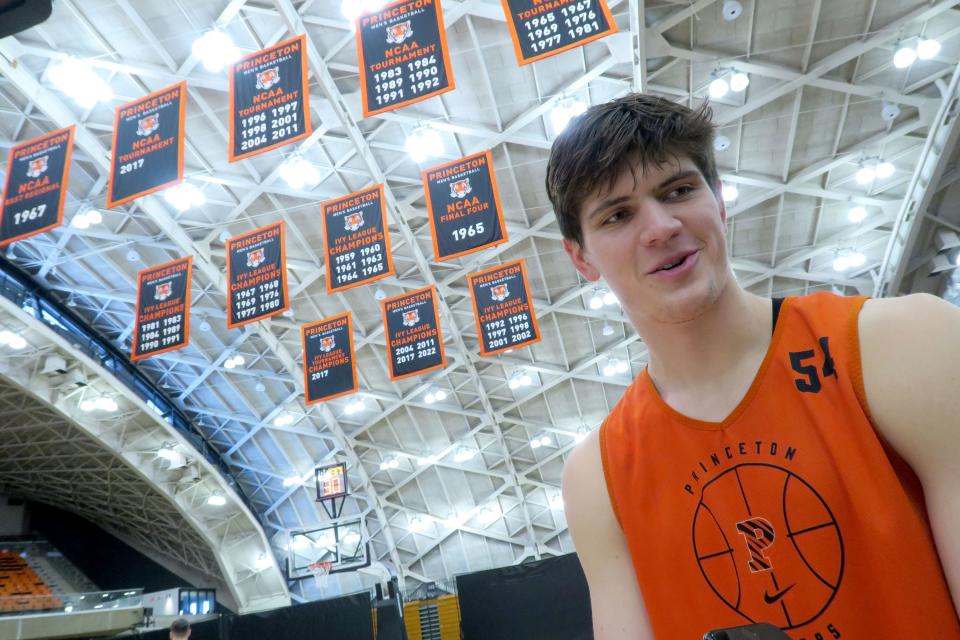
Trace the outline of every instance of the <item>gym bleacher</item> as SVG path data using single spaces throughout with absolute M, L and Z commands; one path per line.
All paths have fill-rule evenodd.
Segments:
M 50 586 L 44 582 L 25 559 L 15 550 L 0 550 L 0 613 L 35 611 L 46 611 L 64 608 L 63 601 L 54 594 Z

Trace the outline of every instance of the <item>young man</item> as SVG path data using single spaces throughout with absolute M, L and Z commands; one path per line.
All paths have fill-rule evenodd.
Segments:
M 960 597 L 960 311 L 937 297 L 921 295 L 875 300 L 822 293 L 773 301 L 745 292 L 733 277 L 726 252 L 725 210 L 712 151 L 713 131 L 708 108 L 695 111 L 655 97 L 632 95 L 595 107 L 572 122 L 554 143 L 545 181 L 569 254 L 577 270 L 590 282 L 603 277 L 648 348 L 649 362 L 605 422 L 569 455 L 562 482 L 568 523 L 589 584 L 597 640 L 697 639 L 711 629 L 770 622 L 797 640 L 929 637 L 960 639 L 956 607 Z

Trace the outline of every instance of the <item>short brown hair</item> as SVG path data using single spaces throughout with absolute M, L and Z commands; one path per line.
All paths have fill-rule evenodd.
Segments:
M 546 191 L 554 208 L 562 236 L 583 245 L 580 208 L 588 196 L 602 189 L 610 189 L 625 169 L 636 170 L 659 165 L 682 156 L 689 157 L 700 171 L 710 188 L 716 190 L 719 180 L 713 152 L 714 128 L 712 122 L 712 110 L 704 103 L 697 111 L 660 97 L 634 93 L 594 107 L 572 120 L 553 143 L 546 173 Z

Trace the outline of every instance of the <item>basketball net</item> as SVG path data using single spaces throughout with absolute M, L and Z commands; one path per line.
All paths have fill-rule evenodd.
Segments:
M 318 561 L 308 565 L 308 570 L 313 574 L 316 584 L 322 595 L 325 593 L 328 577 L 332 566 L 332 561 Z

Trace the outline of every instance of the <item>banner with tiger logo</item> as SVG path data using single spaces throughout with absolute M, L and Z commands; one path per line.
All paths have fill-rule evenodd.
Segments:
M 387 346 L 391 381 L 430 371 L 445 366 L 446 362 L 439 322 L 439 317 L 435 287 L 431 286 L 387 299 L 382 302 L 382 309 Z
M 309 114 L 309 84 L 307 78 L 306 35 L 301 35 L 245 57 L 232 65 L 229 72 L 230 90 L 230 109 L 228 157 L 230 162 L 253 156 L 302 139 L 312 134 L 312 126 Z
M 304 387 L 306 405 L 328 400 L 352 393 L 357 390 L 357 381 L 352 328 L 352 313 L 347 313 L 309 324 L 302 327 L 302 343 L 304 358 Z
M 583 45 L 616 32 L 617 26 L 612 16 L 606 0 L 551 0 L 547 2 L 540 0 L 501 0 L 510 30 L 517 59 L 521 66 Z
M 131 357 L 134 361 L 158 354 L 182 348 L 189 343 L 189 329 L 192 257 L 186 257 L 140 271 L 138 275 L 138 283 L 135 324 Z
M 242 235 L 226 240 L 226 251 L 228 294 L 228 306 L 227 327 L 232 328 L 279 314 L 289 308 L 287 285 L 284 233 L 284 223 L 281 221 Z
M 440 0 L 400 0 L 391 3 L 379 10 L 357 17 L 356 39 L 359 61 L 363 115 L 367 117 L 409 105 L 455 89 Z
M 327 292 L 341 291 L 377 280 L 394 273 L 389 234 L 385 218 L 385 202 L 383 185 L 375 185 L 366 189 L 321 204 L 321 217 L 325 244 Z
M 499 194 L 493 168 L 492 153 L 488 150 L 422 172 L 425 193 L 433 238 L 434 252 L 437 261 L 447 260 L 500 244 L 508 240 Z
M 186 82 L 180 83 L 118 107 L 115 112 L 111 163 L 106 206 L 112 208 L 178 183 L 183 179 L 185 109 L 187 96 Z
M 539 342 L 541 337 L 530 295 L 524 260 L 519 260 L 468 275 L 469 286 L 472 296 L 481 356 L 487 356 Z
M 61 224 L 68 183 L 75 128 L 73 125 L 11 147 L 7 169 L 6 181 L 0 214 L 0 246 L 44 232 Z

